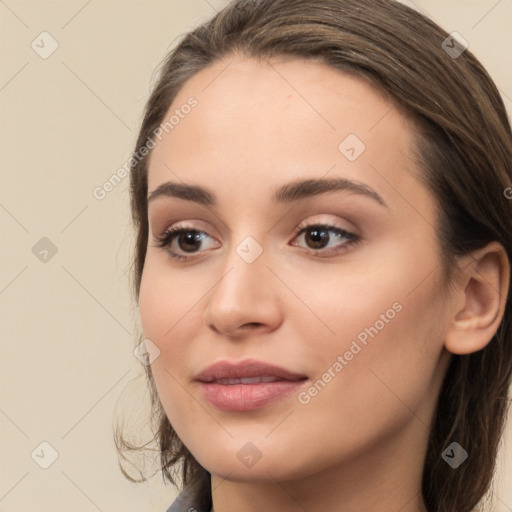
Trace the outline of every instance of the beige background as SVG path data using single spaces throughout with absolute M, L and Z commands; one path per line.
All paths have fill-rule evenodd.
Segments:
M 132 241 L 130 227 L 127 178 L 101 201 L 94 198 L 91 191 L 104 183 L 129 157 L 157 64 L 178 35 L 198 24 L 226 4 L 225 0 L 119 1 L 7 1 L 0 1 L 0 116 L 1 178 L 0 197 L 1 249 L 0 299 L 1 315 L 0 426 L 0 511 L 22 512 L 36 509 L 41 512 L 164 511 L 176 495 L 172 486 L 164 487 L 158 475 L 147 483 L 134 486 L 120 473 L 111 434 L 116 407 L 143 403 L 142 367 L 132 353 L 137 322 L 128 285 L 128 266 Z M 459 31 L 495 79 L 510 112 L 512 105 L 511 26 L 512 0 L 445 1 L 419 0 L 405 2 L 427 13 L 450 32 Z M 512 429 L 510 420 L 496 480 L 497 511 L 512 511 Z M 30 45 L 45 30 L 59 43 L 56 51 L 44 60 Z M 58 251 L 43 263 L 31 250 L 38 243 L 45 244 L 43 237 L 50 239 Z M 30 456 L 41 462 L 50 461 L 51 449 L 38 446 L 46 440 L 59 454 L 49 469 L 42 469 Z

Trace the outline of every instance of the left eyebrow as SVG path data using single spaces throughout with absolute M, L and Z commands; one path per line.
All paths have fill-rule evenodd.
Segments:
M 343 178 L 335 178 L 327 179 L 317 179 L 297 180 L 279 187 L 274 193 L 271 201 L 275 204 L 295 202 L 310 197 L 334 191 L 346 191 L 368 197 L 378 202 L 381 206 L 388 207 L 383 198 L 374 190 L 364 183 Z M 148 197 L 148 203 L 160 197 L 173 197 L 195 202 L 202 205 L 214 207 L 218 204 L 215 194 L 210 190 L 202 186 L 182 183 L 170 182 L 166 182 L 152 191 Z
M 376 201 L 384 207 L 389 207 L 382 197 L 374 190 L 366 184 L 356 181 L 343 178 L 332 178 L 330 179 L 318 179 L 298 180 L 280 187 L 274 194 L 272 198 L 273 203 L 286 203 L 293 202 L 308 197 L 339 190 L 346 191 L 368 197 Z

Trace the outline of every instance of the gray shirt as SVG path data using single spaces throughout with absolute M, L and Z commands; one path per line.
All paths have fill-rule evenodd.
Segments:
M 205 498 L 202 499 L 196 488 L 195 490 L 189 487 L 184 488 L 175 500 L 167 510 L 166 512 L 211 512 L 211 494 L 208 486 L 207 493 L 203 485 L 202 492 L 207 494 L 209 502 L 205 505 Z

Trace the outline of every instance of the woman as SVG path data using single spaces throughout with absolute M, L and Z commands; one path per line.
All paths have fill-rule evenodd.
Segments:
M 493 81 L 465 45 L 417 12 L 392 0 L 237 0 L 185 37 L 168 56 L 146 108 L 131 166 L 132 215 L 137 234 L 133 284 L 140 311 L 144 342 L 152 356 L 146 367 L 157 421 L 162 473 L 173 484 L 180 470 L 184 489 L 169 511 L 329 511 L 350 510 L 464 512 L 474 510 L 489 489 L 508 405 L 512 356 L 510 280 L 512 204 L 506 195 L 512 181 L 512 135 L 504 106 Z M 119 438 L 119 450 L 131 447 Z

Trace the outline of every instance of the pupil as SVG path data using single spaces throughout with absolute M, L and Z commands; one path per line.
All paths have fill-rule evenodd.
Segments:
M 179 241 L 181 246 L 183 241 L 185 241 L 185 245 L 184 250 L 187 251 L 186 244 L 190 244 L 193 245 L 192 250 L 191 248 L 190 252 L 194 252 L 195 249 L 198 249 L 199 244 L 200 246 L 201 238 L 200 233 L 195 233 L 189 232 L 185 233 L 182 233 L 182 234 Z
M 314 248 L 323 248 L 327 245 L 328 239 L 327 231 L 323 228 L 317 229 L 319 228 L 309 229 L 306 233 L 306 238 L 312 241 Z M 307 235 L 309 233 L 311 233 L 311 237 Z

